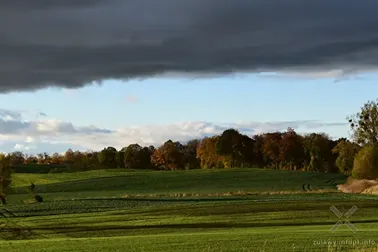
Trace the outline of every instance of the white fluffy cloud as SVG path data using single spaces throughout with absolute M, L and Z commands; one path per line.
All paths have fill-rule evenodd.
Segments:
M 39 152 L 61 152 L 70 147 L 74 149 L 85 150 L 91 149 L 98 150 L 108 146 L 113 146 L 119 149 L 132 143 L 138 143 L 142 145 L 153 145 L 157 146 L 163 143 L 169 139 L 184 142 L 196 138 L 201 138 L 218 134 L 229 128 L 235 128 L 248 135 L 279 130 L 284 130 L 290 127 L 294 128 L 299 132 L 318 132 L 330 127 L 345 126 L 345 123 L 327 123 L 315 121 L 296 121 L 262 122 L 216 123 L 202 121 L 182 122 L 164 125 L 150 125 L 128 126 L 118 129 L 103 129 L 92 125 L 84 126 L 79 126 L 72 123 L 44 117 L 34 121 L 25 121 L 21 112 L 10 111 L 6 110 L 0 110 L 0 151 L 8 152 L 17 150 L 34 153 Z

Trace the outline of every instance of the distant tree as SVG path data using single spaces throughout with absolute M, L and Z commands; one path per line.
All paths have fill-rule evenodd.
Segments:
M 125 168 L 125 148 L 121 149 L 121 150 L 117 152 L 116 157 L 116 161 L 118 169 L 119 168 Z
M 160 170 L 169 170 L 169 167 L 167 167 L 167 162 L 165 159 L 165 157 L 163 151 L 159 148 L 154 151 L 154 152 L 151 156 L 151 162 L 154 168 Z
M 343 172 L 348 173 L 352 171 L 354 163 L 354 159 L 361 147 L 357 144 L 350 141 L 344 138 L 345 139 L 342 139 L 338 140 L 336 145 L 332 150 L 332 152 L 337 154 L 336 163 L 336 165 L 340 172 L 345 173 Z
M 219 155 L 216 150 L 216 145 L 220 136 L 212 136 L 214 137 L 205 138 L 201 140 L 197 148 L 197 156 L 199 159 L 201 168 L 205 169 L 220 168 L 229 167 L 227 166 L 228 164 L 227 159 L 223 156 Z
M 347 118 L 349 121 L 351 128 L 353 132 L 353 137 L 355 141 L 359 144 L 378 144 L 378 100 L 376 101 L 369 101 L 362 107 L 360 112 Z
M 0 153 L 0 197 L 2 200 L 4 205 L 5 203 L 5 198 L 7 194 L 9 186 L 11 185 L 11 160 L 9 155 L 5 155 Z
M 72 160 L 70 166 L 73 169 L 77 171 L 82 170 L 87 170 L 89 167 L 87 156 L 83 153 L 79 151 L 74 151 L 72 154 Z
M 117 150 L 113 147 L 106 147 L 108 148 L 104 148 L 98 155 L 98 160 L 100 165 L 107 168 L 116 168 L 117 166 Z
M 65 163 L 69 163 L 67 164 L 73 163 L 74 155 L 74 153 L 72 149 L 68 149 L 65 153 L 64 158 Z
M 43 153 L 38 153 L 36 159 L 37 157 L 37 163 L 40 164 L 44 164 L 44 157 Z
M 185 169 L 196 169 L 200 168 L 200 161 L 197 157 L 197 148 L 201 140 L 195 139 L 187 142 L 183 147 L 183 152 L 185 167 Z
M 92 168 L 97 168 L 99 166 L 98 157 L 98 152 L 93 151 L 89 151 L 85 153 L 86 158 L 88 165 L 88 167 L 94 169 Z
M 25 159 L 25 164 L 36 164 L 38 163 L 38 159 L 33 155 L 29 155 L 31 156 L 27 156 Z
M 142 149 L 142 147 L 138 144 L 130 144 L 124 151 L 124 164 L 125 168 L 132 169 L 140 169 L 141 167 L 141 163 L 139 159 L 139 153 Z
M 304 150 L 303 141 L 303 137 L 297 134 L 294 129 L 290 128 L 288 128 L 287 132 L 284 132 L 281 139 L 280 144 L 280 159 L 283 164 L 289 166 L 290 171 L 291 170 L 303 167 L 303 164 L 305 155 Z
M 264 155 L 264 151 L 263 146 L 264 135 L 260 134 L 256 135 L 255 134 L 252 138 L 254 142 L 253 150 L 253 154 L 252 155 L 254 160 L 253 161 L 253 165 L 254 165 L 259 168 L 262 168 L 266 166 L 267 165 L 267 161 Z
M 153 166 L 159 168 L 157 169 L 170 170 L 184 169 L 184 156 L 182 150 L 183 150 L 183 146 L 178 142 L 174 142 L 170 140 L 168 140 L 153 153 L 151 157 L 151 161 Z
M 216 150 L 219 155 L 229 157 L 230 161 L 230 166 L 233 167 L 237 167 L 237 166 L 241 167 L 245 165 L 249 166 L 253 160 L 253 149 L 254 141 L 247 136 L 242 134 L 238 131 L 234 129 L 228 129 L 223 132 L 218 139 L 216 146 Z
M 22 152 L 18 151 L 14 152 L 13 152 L 9 154 L 10 161 L 12 166 L 15 166 L 24 164 L 25 160 L 24 154 Z
M 63 157 L 58 153 L 53 153 L 53 155 L 51 157 L 51 162 L 55 164 L 59 164 L 62 163 L 63 159 Z
M 154 151 L 155 151 L 154 148 L 148 147 L 143 147 L 138 144 L 130 144 L 124 151 L 124 164 L 125 168 L 134 169 L 151 169 L 152 167 L 151 160 L 151 156 Z
M 376 144 L 374 145 L 367 145 L 360 150 L 357 154 L 354 161 L 354 167 L 353 165 L 352 175 L 354 178 L 361 179 L 377 179 L 378 177 L 378 145 Z
M 46 152 L 44 152 L 43 155 L 43 163 L 46 164 L 50 164 L 51 163 L 51 159 L 50 155 Z
M 327 135 L 323 133 L 319 134 L 320 133 L 311 133 L 313 134 L 308 134 L 304 136 L 304 150 L 307 157 L 306 163 L 307 165 L 307 170 L 313 171 L 330 172 L 334 172 L 335 165 L 333 161 L 333 157 L 331 141 Z
M 240 162 L 242 158 L 241 155 L 240 150 L 242 145 L 241 142 L 241 135 L 238 130 L 233 129 L 230 129 L 226 130 L 220 135 L 216 144 L 216 152 L 221 156 L 228 156 L 230 159 L 230 167 L 235 167 L 236 164 Z
M 263 150 L 264 156 L 268 158 L 272 163 L 277 170 L 279 168 L 280 158 L 280 145 L 282 137 L 282 133 L 280 132 L 274 132 L 272 133 L 268 133 L 264 134 L 263 143 Z

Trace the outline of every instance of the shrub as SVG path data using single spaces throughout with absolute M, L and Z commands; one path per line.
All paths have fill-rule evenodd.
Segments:
M 35 195 L 35 200 L 39 203 L 43 202 L 43 200 L 42 196 L 38 195 Z
M 355 178 L 360 179 L 374 179 L 378 178 L 378 145 L 370 145 L 362 148 L 357 154 L 354 160 L 354 164 L 352 172 L 352 176 Z

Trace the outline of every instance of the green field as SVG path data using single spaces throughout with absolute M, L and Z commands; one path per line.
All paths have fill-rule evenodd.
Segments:
M 0 209 L 0 251 L 200 251 L 363 251 L 364 247 L 372 251 L 376 251 L 378 239 L 378 196 L 367 195 L 345 194 L 337 192 L 335 184 L 344 182 L 346 177 L 339 174 L 327 174 L 258 169 L 227 169 L 225 170 L 197 170 L 168 172 L 154 171 L 101 170 L 85 172 L 52 174 L 14 174 L 12 192 L 8 199 L 9 204 Z M 335 233 L 330 232 L 331 227 L 340 219 L 329 210 L 333 204 L 344 214 L 354 205 L 359 208 L 349 219 L 358 230 L 354 233 L 344 224 Z M 32 182 L 37 185 L 37 192 L 44 197 L 45 203 L 28 203 L 27 187 Z M 303 191 L 302 184 L 310 184 L 310 191 Z

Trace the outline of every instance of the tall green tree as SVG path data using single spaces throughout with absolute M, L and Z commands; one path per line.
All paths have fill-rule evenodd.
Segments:
M 237 167 L 237 166 L 241 167 L 246 164 L 250 165 L 252 163 L 253 145 L 254 141 L 246 135 L 241 134 L 238 130 L 232 129 L 226 129 L 220 136 L 216 145 L 216 150 L 219 155 L 224 156 L 228 156 L 231 162 L 230 166 L 233 167 Z
M 116 168 L 117 166 L 117 150 L 113 147 L 106 147 L 108 148 L 104 148 L 98 155 L 98 160 L 100 165 L 104 167 L 111 168 Z
M 337 141 L 337 145 L 332 149 L 332 152 L 337 154 L 336 165 L 340 172 L 345 173 L 349 173 L 352 171 L 354 163 L 354 159 L 361 147 L 357 144 L 346 139 L 339 139 L 341 140 Z
M 328 172 L 334 172 L 335 170 L 334 168 L 335 166 L 333 158 L 332 147 L 331 142 L 327 134 L 321 133 L 313 133 L 305 135 L 304 140 L 304 150 L 307 157 L 306 163 L 307 165 L 307 170 L 313 171 Z
M 141 167 L 141 162 L 139 158 L 139 153 L 142 149 L 142 147 L 138 144 L 130 144 L 124 151 L 124 164 L 125 168 L 130 169 L 140 169 Z
M 376 101 L 370 101 L 366 102 L 362 108 L 361 106 L 361 111 L 347 118 L 349 120 L 350 126 L 353 132 L 353 139 L 359 144 L 378 144 L 378 100 Z
M 117 167 L 120 168 L 125 168 L 125 149 L 122 149 L 116 153 L 116 159 Z

